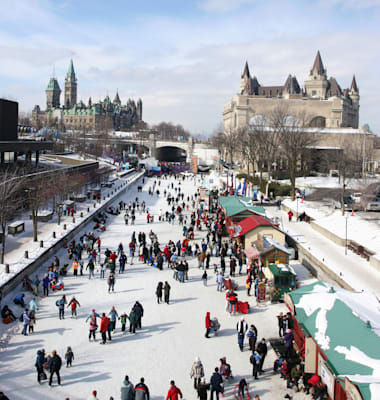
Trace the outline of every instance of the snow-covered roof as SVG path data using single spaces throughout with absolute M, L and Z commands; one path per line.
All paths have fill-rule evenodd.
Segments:
M 266 236 L 264 236 L 264 249 L 266 249 L 270 247 L 274 247 L 281 251 L 290 255 L 291 253 L 288 248 L 287 248 L 280 243 L 274 239 L 270 237 Z
M 380 387 L 380 306 L 379 299 L 369 292 L 353 292 L 318 282 L 311 285 L 306 286 L 289 293 L 295 307 L 297 320 L 304 330 L 314 338 L 328 359 L 328 361 L 334 372 L 339 377 L 347 377 L 355 383 L 369 384 L 368 391 L 360 390 L 364 399 L 379 399 Z

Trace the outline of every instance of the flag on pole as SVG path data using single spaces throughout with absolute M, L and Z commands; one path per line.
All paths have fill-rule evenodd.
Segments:
M 246 194 L 247 184 L 247 179 L 245 178 L 244 180 L 242 194 L 244 195 Z

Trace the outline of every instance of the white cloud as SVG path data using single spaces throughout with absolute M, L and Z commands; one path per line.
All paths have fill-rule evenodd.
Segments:
M 202 0 L 198 2 L 199 9 L 200 8 L 205 11 L 212 12 L 224 12 L 239 8 L 243 5 L 248 4 L 253 4 L 255 0 Z
M 332 6 L 339 5 L 345 8 L 350 9 L 364 9 L 380 7 L 380 0 L 319 0 L 319 3 L 326 6 Z

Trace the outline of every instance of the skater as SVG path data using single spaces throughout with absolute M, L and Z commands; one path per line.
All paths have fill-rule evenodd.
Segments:
M 219 400 L 219 393 L 223 393 L 223 379 L 219 371 L 218 367 L 217 368 L 216 366 L 213 374 L 210 380 L 211 394 L 211 395 L 210 399 L 213 400 L 214 391 L 216 394 L 216 400 Z
M 199 400 L 207 400 L 207 392 L 210 388 L 210 384 L 206 382 L 205 378 L 202 378 L 201 382 L 198 387 L 197 393 L 198 393 Z
M 121 389 L 121 400 L 131 400 L 135 399 L 135 390 L 133 385 L 129 380 L 129 379 L 128 375 L 126 375 L 124 381 L 122 382 Z
M 96 337 L 95 336 L 98 325 L 97 326 L 96 316 L 94 313 L 91 317 L 89 324 L 89 341 L 91 341 L 91 336 L 92 336 L 94 341 L 96 341 Z
M 68 346 L 67 349 L 65 356 L 66 363 L 66 367 L 70 367 L 72 366 L 72 362 L 74 359 L 74 354 L 70 346 Z
M 71 316 L 73 319 L 74 315 L 76 319 L 77 316 L 77 306 L 81 307 L 80 306 L 80 303 L 77 301 L 75 297 L 73 297 L 68 304 L 67 308 L 71 305 Z
M 209 338 L 209 334 L 211 330 L 212 326 L 210 315 L 210 312 L 208 312 L 206 313 L 205 322 L 205 326 L 206 330 L 205 337 L 208 338 Z
M 47 274 L 45 274 L 43 280 L 43 294 L 44 296 L 48 296 L 49 290 L 49 288 L 50 280 Z
M 106 265 L 105 263 L 101 263 L 100 266 L 100 278 L 103 279 L 105 278 Z
M 109 313 L 108 312 L 108 316 L 110 316 L 110 323 L 111 331 L 114 331 L 116 327 L 116 322 L 117 318 L 120 319 L 120 318 L 114 306 L 113 305 Z
M 148 387 L 146 386 L 144 378 L 143 377 L 140 379 L 140 383 L 138 383 L 135 387 L 135 400 L 150 400 L 150 395 Z
M 91 279 L 91 277 L 95 278 L 94 271 L 95 267 L 94 263 L 92 259 L 91 258 L 87 265 L 86 270 L 88 269 L 89 271 L 89 279 Z
M 217 291 L 222 291 L 223 287 L 223 273 L 221 272 L 219 272 L 217 276 L 216 283 L 217 281 Z
M 140 302 L 136 301 L 134 307 L 137 317 L 137 323 L 136 328 L 137 328 L 141 329 L 142 325 L 141 323 L 144 312 L 144 311 L 143 307 Z
M 194 389 L 197 391 L 198 388 L 201 380 L 204 376 L 204 369 L 201 361 L 199 357 L 195 357 L 195 359 L 190 372 L 190 377 L 194 379 Z
M 129 331 L 131 333 L 136 333 L 136 328 L 138 319 L 137 314 L 134 308 L 133 307 L 129 315 L 129 320 L 130 324 Z
M 44 350 L 43 349 L 37 351 L 37 356 L 35 366 L 37 370 L 37 379 L 38 383 L 41 383 L 41 379 L 47 379 L 46 374 L 45 374 L 43 369 L 43 365 L 46 361 Z
M 280 312 L 280 313 L 277 317 L 278 321 L 279 333 L 279 337 L 282 337 L 284 334 L 284 317 L 282 312 Z
M 104 344 L 106 344 L 107 339 L 106 335 L 108 330 L 108 325 L 109 327 L 110 320 L 106 315 L 105 313 L 102 313 L 102 316 L 100 326 L 100 330 L 102 338 L 102 342 L 99 343 Z
M 250 363 L 251 363 L 253 368 L 252 373 L 252 377 L 253 375 L 254 379 L 258 379 L 258 376 L 257 376 L 262 358 L 261 357 L 257 350 L 253 352 L 250 357 Z
M 203 284 L 203 285 L 207 287 L 207 274 L 206 269 L 203 274 L 201 280 L 202 278 Z
M 128 315 L 124 312 L 120 317 L 121 324 L 122 326 L 121 328 L 122 332 L 125 332 L 126 328 L 126 324 L 128 317 Z
M 255 349 L 257 337 L 257 330 L 255 326 L 254 325 L 250 325 L 250 328 L 246 335 L 248 339 L 249 343 L 249 348 L 252 353 Z
M 170 286 L 167 281 L 165 281 L 164 290 L 164 299 L 167 304 L 169 304 L 170 292 L 171 287 Z
M 241 351 L 243 351 L 244 342 L 244 338 L 245 334 L 248 329 L 248 326 L 243 316 L 241 318 L 240 322 L 237 323 L 236 327 L 238 335 L 238 344 Z
M 111 272 L 109 275 L 108 280 L 108 290 L 109 294 L 112 288 L 112 292 L 114 292 L 115 279 L 115 275 Z
M 182 400 L 182 396 L 183 397 L 181 390 L 177 387 L 176 388 L 175 381 L 171 379 L 170 384 L 171 385 L 167 395 L 166 400 L 178 400 L 178 394 Z
M 25 309 L 22 315 L 23 327 L 22 335 L 27 336 L 27 329 L 29 325 L 30 320 L 28 312 L 28 309 Z
M 64 319 L 64 312 L 65 304 L 67 304 L 66 298 L 64 294 L 60 300 L 57 300 L 56 305 L 58 306 L 59 310 L 59 319 Z
M 49 385 L 50 387 L 52 384 L 53 375 L 55 374 L 57 375 L 58 385 L 61 385 L 60 370 L 62 363 L 62 361 L 60 357 L 56 352 L 57 351 L 53 350 L 52 355 L 53 357 L 49 360 L 48 367 L 50 372 Z
M 264 362 L 267 352 L 267 345 L 264 337 L 261 341 L 257 346 L 257 350 L 261 357 L 261 360 L 259 366 L 259 371 L 260 373 L 264 372 L 263 370 L 263 366 Z
M 156 289 L 157 302 L 159 305 L 161 301 L 162 303 L 162 298 L 163 284 L 162 282 L 159 282 Z

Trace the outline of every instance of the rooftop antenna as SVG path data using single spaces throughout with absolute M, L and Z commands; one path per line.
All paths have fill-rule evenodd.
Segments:
M 56 77 L 55 70 L 55 63 L 53 63 L 53 69 L 52 76 L 55 80 Z

